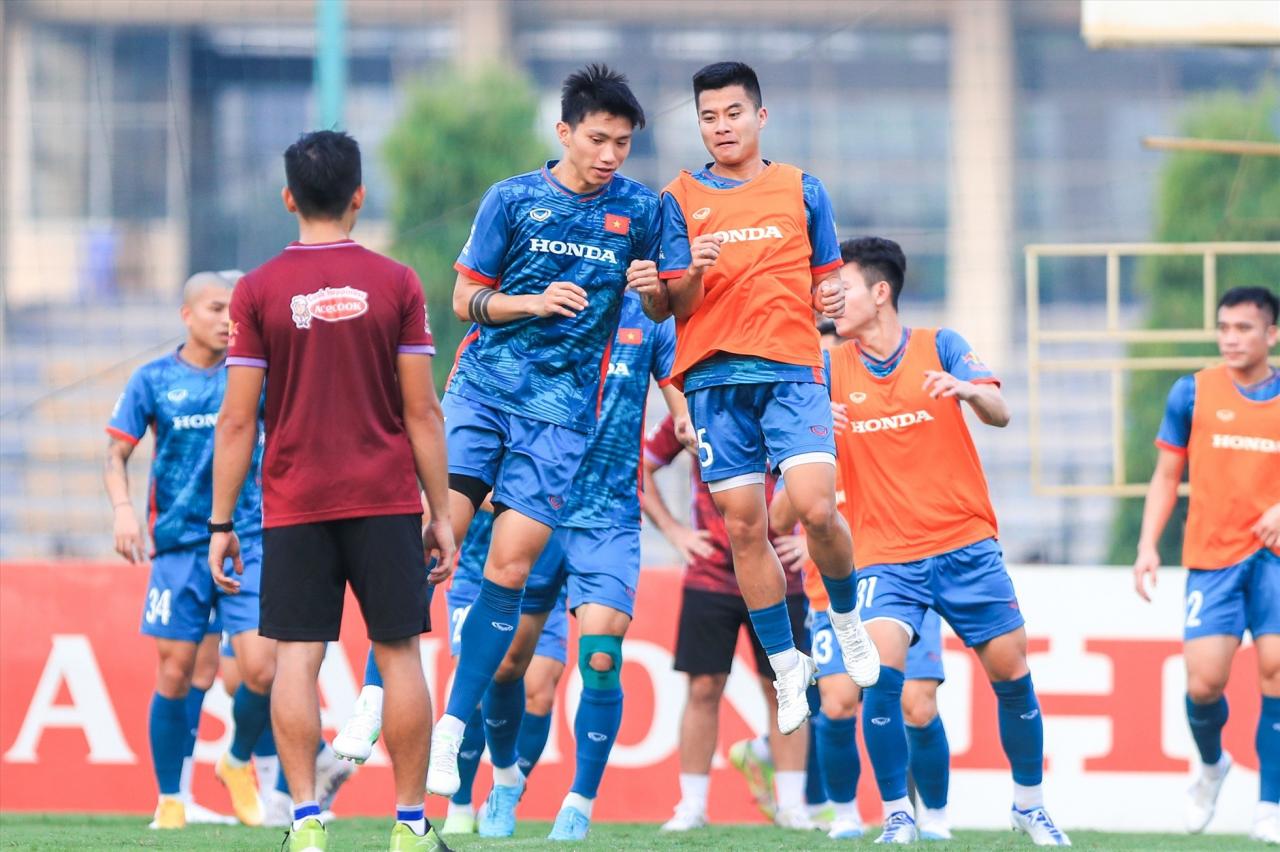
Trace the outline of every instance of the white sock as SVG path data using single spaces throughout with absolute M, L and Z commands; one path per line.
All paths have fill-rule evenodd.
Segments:
M 1276 803 L 1263 801 L 1259 801 L 1256 807 L 1254 817 L 1256 821 L 1262 821 L 1274 818 L 1280 817 L 1280 806 Z
M 769 733 L 766 731 L 750 741 L 750 748 L 757 760 L 766 763 L 772 763 L 772 755 L 769 740 Z
M 924 807 L 923 804 L 920 809 L 919 817 L 918 821 L 922 822 L 927 821 L 934 823 L 950 824 L 947 815 L 947 811 L 945 807 L 936 809 Z
M 836 821 L 860 821 L 857 807 L 856 798 L 847 803 L 832 802 Z
M 408 826 L 417 836 L 424 836 L 426 832 L 426 816 L 415 820 L 397 820 L 396 822 Z
M 680 773 L 679 780 L 681 799 L 677 809 L 701 815 L 706 814 L 709 785 L 709 775 L 696 773 Z
M 1215 778 L 1221 777 L 1228 769 L 1230 765 L 1227 754 L 1224 750 L 1215 764 L 1206 764 L 1202 763 L 1203 771 L 1208 777 Z
M 192 802 L 192 784 L 194 768 L 193 756 L 188 755 L 183 761 L 180 779 L 180 797 L 187 802 Z
M 279 760 L 277 755 L 255 757 L 254 763 L 260 791 L 275 790 L 279 769 Z
M 1025 786 L 1014 783 L 1014 804 L 1017 809 L 1025 811 L 1044 806 L 1044 801 L 1042 785 Z
M 860 617 L 856 610 L 846 613 L 842 613 L 838 612 L 833 609 L 828 609 L 828 616 L 834 628 L 855 625 L 860 622 Z
M 252 761 L 244 761 L 237 758 L 228 751 L 225 754 L 225 758 L 227 765 L 233 768 L 240 768 Z
M 452 817 L 456 815 L 463 814 L 470 816 L 474 816 L 474 810 L 471 803 L 459 804 L 449 801 L 447 808 L 447 817 Z
M 806 771 L 775 771 L 775 781 L 777 805 L 778 811 L 789 811 L 804 807 L 805 803 Z
M 793 668 L 799 664 L 799 652 L 793 647 L 779 653 L 768 655 L 770 664 L 776 676 Z
M 465 721 L 445 713 L 436 724 L 436 730 L 443 734 L 453 737 L 460 740 L 465 730 Z
M 493 783 L 497 786 L 511 787 L 518 786 L 522 777 L 519 768 L 515 763 L 508 767 L 493 767 Z
M 912 814 L 912 807 L 909 798 L 904 797 L 899 799 L 885 801 L 883 804 L 883 811 L 886 821 L 892 814 L 900 812 L 908 814 Z
M 374 685 L 367 685 L 362 688 L 357 701 L 357 708 L 366 708 L 374 713 L 380 718 L 382 714 L 384 692 L 382 687 Z
M 574 807 L 590 819 L 594 800 L 576 793 L 570 792 L 563 801 L 562 808 L 567 807 Z

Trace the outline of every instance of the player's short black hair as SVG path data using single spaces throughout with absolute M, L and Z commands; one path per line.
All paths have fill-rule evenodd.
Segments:
M 601 63 L 592 63 L 568 76 L 564 81 L 561 92 L 561 120 L 571 127 L 576 127 L 588 114 L 602 112 L 629 120 L 635 130 L 642 129 L 645 125 L 644 111 L 629 86 L 626 76 Z
M 302 216 L 309 219 L 340 219 L 346 212 L 353 196 L 362 183 L 361 153 L 357 141 L 343 132 L 322 130 L 302 134 L 284 153 L 285 170 L 288 187 Z
M 899 244 L 890 239 L 875 237 L 863 237 L 844 241 L 840 246 L 843 263 L 856 263 L 871 284 L 883 279 L 890 285 L 893 307 L 897 309 L 900 294 L 903 288 L 907 263 L 904 253 Z
M 696 106 L 703 91 L 723 89 L 735 85 L 741 85 L 751 99 L 757 110 L 762 106 L 761 88 L 755 71 L 745 63 L 734 61 L 726 61 L 708 64 L 694 74 L 692 79 Z
M 1252 304 L 1257 306 L 1260 310 L 1269 315 L 1269 325 L 1274 325 L 1280 315 L 1280 298 L 1268 288 L 1259 286 L 1243 286 L 1230 289 L 1223 294 L 1218 303 L 1217 308 L 1230 307 L 1242 304 Z

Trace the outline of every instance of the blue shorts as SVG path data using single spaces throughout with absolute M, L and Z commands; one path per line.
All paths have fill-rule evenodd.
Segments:
M 714 386 L 691 391 L 687 397 L 690 413 L 699 441 L 700 472 L 703 483 L 714 484 L 733 479 L 733 486 L 765 481 L 764 476 L 770 465 L 784 469 L 789 459 L 810 454 L 826 454 L 834 463 L 835 450 L 829 389 L 820 383 L 778 382 L 770 384 L 745 384 Z
M 238 594 L 226 595 L 214 585 L 208 565 L 208 548 L 202 545 L 157 554 L 153 559 L 141 626 L 142 634 L 159 638 L 198 642 L 208 633 L 220 630 L 230 636 L 258 628 L 262 554 L 261 537 L 241 539 L 244 573 L 238 576 L 242 588 Z M 226 561 L 226 571 L 231 572 L 231 560 Z
M 561 583 L 559 594 L 546 622 L 535 649 L 535 655 L 551 658 L 563 664 L 567 661 L 568 619 L 567 612 L 566 591 Z M 448 608 L 450 631 L 449 638 L 451 655 L 456 658 L 460 652 L 462 626 L 471 607 L 479 593 L 479 585 L 464 579 L 461 583 L 456 578 L 446 595 Z
M 905 678 L 909 680 L 927 680 L 946 681 L 942 658 L 941 618 L 934 610 L 927 610 L 922 623 L 918 640 L 909 648 L 906 659 Z M 809 625 L 813 658 L 818 667 L 818 678 L 839 674 L 843 675 L 847 673 L 828 615 L 826 611 L 812 611 Z
M 633 617 L 640 570 L 640 530 L 624 528 L 586 529 L 561 527 L 555 531 L 553 538 L 558 539 L 564 554 L 564 581 L 568 589 L 568 605 L 572 611 L 584 604 L 601 604 Z
M 453 393 L 445 393 L 443 401 L 450 473 L 477 478 L 493 487 L 493 501 L 554 528 L 563 513 L 573 479 L 586 452 L 589 436 L 564 427 L 511 414 Z
M 1021 627 L 1024 623 L 1012 582 L 1004 565 L 1001 547 L 996 539 L 991 538 L 940 555 L 906 563 L 873 565 L 857 569 L 857 597 L 860 614 L 864 622 L 879 618 L 899 621 L 913 632 L 913 640 L 923 634 L 926 611 L 932 608 L 949 623 L 967 646 L 972 647 Z
M 1264 547 L 1235 566 L 1213 570 L 1189 569 L 1186 586 L 1184 640 L 1214 635 L 1227 635 L 1242 638 L 1246 628 L 1255 639 L 1262 635 L 1280 633 L 1280 557 Z

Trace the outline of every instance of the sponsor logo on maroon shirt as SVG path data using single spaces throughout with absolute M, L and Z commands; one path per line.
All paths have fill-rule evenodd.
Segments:
M 322 288 L 310 294 L 294 296 L 290 302 L 293 321 L 298 329 L 309 329 L 313 319 L 329 322 L 336 322 L 353 319 L 366 313 L 369 309 L 368 294 L 354 287 L 347 286 L 338 288 L 328 287 Z

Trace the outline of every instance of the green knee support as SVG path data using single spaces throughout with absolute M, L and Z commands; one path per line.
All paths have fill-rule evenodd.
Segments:
M 579 644 L 578 667 L 582 676 L 584 687 L 599 690 L 611 690 L 620 688 L 620 674 L 622 662 L 622 637 L 607 635 L 581 635 Z M 606 671 L 598 671 L 591 667 L 590 662 L 592 654 L 601 653 L 608 655 L 612 661 L 612 667 Z

